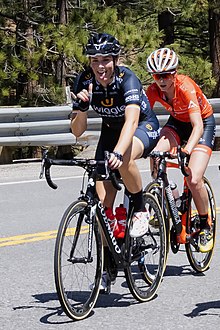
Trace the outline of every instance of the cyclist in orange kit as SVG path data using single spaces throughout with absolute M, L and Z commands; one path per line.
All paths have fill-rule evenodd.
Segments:
M 198 85 L 189 77 L 181 74 L 177 74 L 178 58 L 175 52 L 168 48 L 161 48 L 151 53 L 147 60 L 147 70 L 152 76 L 155 82 L 148 87 L 147 94 L 152 108 L 156 102 L 161 103 L 170 114 L 169 119 L 161 131 L 160 139 L 154 150 L 163 151 L 168 151 L 179 145 L 184 146 L 185 153 L 190 155 L 189 166 L 189 175 L 187 178 L 187 183 L 190 189 L 199 214 L 200 220 L 199 246 L 201 252 L 209 252 L 213 247 L 213 236 L 210 227 L 210 221 L 208 218 L 208 196 L 203 181 L 203 176 L 208 165 L 214 144 L 215 134 L 215 121 L 212 107 Z

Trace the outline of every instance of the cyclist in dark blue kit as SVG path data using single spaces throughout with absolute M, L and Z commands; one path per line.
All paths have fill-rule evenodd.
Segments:
M 131 70 L 124 66 L 119 66 L 118 61 L 121 48 L 117 39 L 109 34 L 103 33 L 93 35 L 86 46 L 86 54 L 89 58 L 90 65 L 88 69 L 83 72 L 77 77 L 74 87 L 74 97 L 71 127 L 73 133 L 77 138 L 86 130 L 87 124 L 87 111 L 90 105 L 98 115 L 102 117 L 102 122 L 101 133 L 95 156 L 96 159 L 104 159 L 104 150 L 110 151 L 110 157 L 109 164 L 111 168 L 118 170 L 129 193 L 132 197 L 134 204 L 134 215 L 132 221 L 132 227 L 129 234 L 133 237 L 139 237 L 145 234 L 148 229 L 148 214 L 145 208 L 142 191 L 142 182 L 140 173 L 135 160 L 142 157 L 146 157 L 155 146 L 159 137 L 159 123 L 154 113 L 151 109 L 148 99 L 139 80 Z M 109 219 L 114 219 L 113 207 L 116 191 L 111 182 L 101 181 L 97 183 L 97 192 L 107 210 L 105 214 L 109 215 Z M 119 227 L 119 232 L 114 228 L 115 236 L 122 237 L 120 231 L 122 228 L 119 221 L 113 225 Z M 104 280 L 102 284 L 104 286 Z

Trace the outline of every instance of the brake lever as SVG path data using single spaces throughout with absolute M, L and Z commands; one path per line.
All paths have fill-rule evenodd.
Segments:
M 42 179 L 44 174 L 48 185 L 53 189 L 57 189 L 57 185 L 53 182 L 51 178 L 50 171 L 51 163 L 48 158 L 48 151 L 47 149 L 43 151 L 43 155 L 41 163 L 41 168 L 39 178 Z
M 41 163 L 41 168 L 39 176 L 39 179 L 42 179 L 44 174 L 45 168 L 46 159 L 48 154 L 48 150 L 47 149 L 43 151 L 43 155 Z
M 110 152 L 108 151 L 106 151 L 104 152 L 105 156 L 105 165 L 106 175 L 106 179 L 110 179 L 114 188 L 119 191 L 122 189 L 121 185 L 120 185 L 116 176 L 115 172 L 110 169 L 109 169 L 108 165 L 108 161 L 110 157 Z
M 48 185 L 53 189 L 57 189 L 59 187 L 52 181 L 51 177 L 50 172 L 51 163 L 47 161 L 45 165 L 45 177 Z
M 186 172 L 185 167 L 188 167 L 189 161 L 189 156 L 188 156 L 186 161 L 184 165 L 184 160 L 187 154 L 186 153 L 182 151 L 181 146 L 178 146 L 177 149 L 177 154 L 178 162 L 180 166 L 182 174 L 186 177 L 187 177 L 190 175 Z
M 108 161 L 110 157 L 110 152 L 106 151 L 104 151 L 105 166 L 105 172 L 106 178 L 107 180 L 110 176 L 110 173 L 108 165 Z

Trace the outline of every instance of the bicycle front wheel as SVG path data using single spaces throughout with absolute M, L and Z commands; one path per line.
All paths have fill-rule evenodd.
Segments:
M 153 298 L 157 291 L 161 282 L 166 264 L 166 228 L 162 212 L 157 200 L 151 193 L 144 193 L 145 207 L 149 211 L 150 219 L 149 228 L 147 233 L 141 237 L 137 238 L 131 238 L 129 235 L 129 228 L 126 233 L 125 242 L 125 254 L 126 258 L 129 262 L 129 265 L 124 270 L 128 286 L 132 294 L 140 302 L 148 301 Z M 130 227 L 131 220 L 129 221 L 128 228 Z
M 206 271 L 209 267 L 212 258 L 214 247 L 216 235 L 216 205 L 213 191 L 209 182 L 205 177 L 204 182 L 208 195 L 208 200 L 209 204 L 208 209 L 208 215 L 212 222 L 211 226 L 211 230 L 213 235 L 213 247 L 211 251 L 204 253 L 200 252 L 197 245 L 198 239 L 199 217 L 197 210 L 192 198 L 191 199 L 189 207 L 189 217 L 191 234 L 194 234 L 193 240 L 185 245 L 186 249 L 187 256 L 190 264 L 195 271 L 200 273 Z
M 101 238 L 96 218 L 90 219 L 87 202 L 83 201 L 76 201 L 70 205 L 64 214 L 61 221 L 56 239 L 54 259 L 54 271 L 56 288 L 59 300 L 64 311 L 71 319 L 78 320 L 86 318 L 91 311 L 98 297 L 103 265 L 103 251 Z M 93 220 L 93 230 L 90 232 L 88 231 Z M 89 252 L 89 245 L 92 250 Z

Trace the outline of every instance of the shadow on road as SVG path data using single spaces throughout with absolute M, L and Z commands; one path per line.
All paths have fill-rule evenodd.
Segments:
M 39 294 L 33 295 L 33 298 L 35 298 L 37 305 L 36 304 L 32 304 L 24 306 L 17 306 L 12 309 L 15 310 L 36 309 L 41 309 L 45 311 L 49 311 L 50 312 L 44 315 L 44 316 L 40 318 L 40 322 L 46 324 L 63 324 L 75 322 L 69 318 L 65 315 L 59 303 L 57 294 L 55 293 L 41 293 L 43 294 Z M 43 305 L 41 305 L 49 302 L 50 304 L 52 301 L 56 301 L 59 305 L 58 307 L 51 307 Z M 60 320 L 58 321 L 57 317 L 63 317 L 58 319 Z
M 201 316 L 213 315 L 220 316 L 220 311 L 219 313 L 217 312 L 211 311 L 214 309 L 220 309 L 220 300 L 216 301 L 212 301 L 203 303 L 199 303 L 195 305 L 197 306 L 192 310 L 192 312 L 187 314 L 183 314 L 188 317 L 192 318 L 196 317 Z
M 47 293 L 35 294 L 33 296 L 36 302 L 25 306 L 17 306 L 12 309 L 16 310 L 35 309 L 40 309 L 44 310 L 43 315 L 40 319 L 40 322 L 44 324 L 63 324 L 75 322 L 65 314 L 60 306 L 59 300 L 56 292 L 51 292 Z M 118 308 L 123 307 L 127 307 L 132 305 L 140 303 L 134 299 L 129 290 L 124 276 L 119 276 L 121 279 L 120 288 L 127 288 L 126 292 L 115 292 L 114 286 L 112 286 L 112 291 L 110 295 L 104 295 L 100 294 L 96 303 L 94 309 L 89 316 L 90 318 L 94 313 L 95 309 L 100 308 L 114 307 Z M 220 301 L 212 301 L 210 302 L 202 303 L 198 303 L 191 313 L 185 314 L 184 315 L 191 318 L 199 316 L 212 315 L 219 315 L 220 313 L 215 312 L 210 310 L 220 308 Z M 177 266 L 171 265 L 167 265 L 164 277 L 181 276 L 206 276 L 201 273 L 196 273 L 189 265 Z M 156 295 L 154 298 L 158 297 Z
M 172 276 L 197 276 L 201 277 L 205 276 L 205 273 L 198 273 L 192 269 L 189 265 L 176 266 L 172 265 L 167 265 L 166 268 L 164 275 L 165 276 L 169 277 Z
M 40 319 L 40 322 L 46 324 L 63 324 L 75 322 L 67 316 L 63 311 L 60 305 L 57 294 L 52 292 L 50 293 L 33 294 L 33 298 L 35 299 L 35 303 L 33 303 L 21 306 L 17 306 L 12 309 L 15 310 L 39 309 L 44 310 L 43 315 Z M 93 311 L 90 313 L 89 318 L 94 314 L 96 308 L 117 307 L 117 308 L 122 307 L 130 306 L 132 304 L 138 303 L 131 295 L 129 291 L 124 294 L 112 292 L 110 295 L 105 295 L 100 294 L 97 301 Z M 58 306 L 53 307 L 52 304 L 54 305 L 54 302 L 58 304 Z M 126 282 L 121 284 L 123 287 L 126 286 Z

